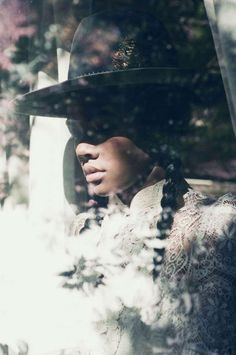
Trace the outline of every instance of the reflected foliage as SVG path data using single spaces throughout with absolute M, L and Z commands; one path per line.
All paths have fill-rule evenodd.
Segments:
M 69 52 L 73 37 L 78 25 L 82 19 L 90 14 L 107 9 L 129 8 L 133 10 L 150 12 L 163 22 L 169 33 L 176 49 L 179 64 L 181 68 L 188 68 L 192 70 L 194 75 L 189 80 L 190 90 L 183 96 L 177 98 L 179 111 L 189 112 L 189 119 L 185 119 L 185 112 L 177 133 L 169 139 L 183 157 L 186 175 L 190 177 L 201 177 L 221 179 L 223 169 L 229 169 L 228 161 L 234 159 L 235 141 L 230 120 L 212 38 L 203 2 L 191 0 L 145 1 L 124 0 L 102 1 L 71 1 L 58 0 L 54 2 L 49 0 L 42 1 L 30 0 L 12 0 L 1 2 L 1 13 L 5 20 L 14 18 L 10 26 L 6 26 L 7 30 L 2 28 L 1 40 L 4 44 L 5 54 L 11 49 L 11 56 L 0 57 L 1 97 L 1 126 L 6 138 L 4 146 L 10 155 L 20 154 L 18 147 L 25 147 L 19 150 L 28 149 L 29 139 L 29 126 L 27 118 L 19 117 L 8 117 L 3 109 L 5 105 L 5 101 L 27 91 L 34 86 L 37 72 L 42 70 L 55 79 L 58 78 L 56 48 L 61 47 Z M 209 175 L 205 174 L 201 175 L 199 164 L 214 161 L 218 162 L 215 171 Z M 162 129 L 147 139 L 153 140 L 154 144 L 168 142 L 166 138 L 166 128 Z M 231 171 L 228 175 L 228 179 L 236 180 L 235 172 Z M 108 101 L 106 110 L 114 112 Z M 174 117 L 169 119 L 176 124 L 180 120 Z M 119 65 L 119 53 L 116 61 Z

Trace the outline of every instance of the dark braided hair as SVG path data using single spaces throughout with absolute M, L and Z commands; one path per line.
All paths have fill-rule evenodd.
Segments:
M 176 152 L 171 148 L 166 145 L 160 146 L 160 149 L 157 158 L 158 165 L 165 170 L 165 182 L 163 188 L 163 195 L 161 200 L 161 204 L 162 210 L 160 217 L 157 223 L 157 238 L 161 240 L 165 240 L 168 236 L 173 222 L 175 212 L 178 206 L 177 197 L 178 199 L 178 187 L 183 181 L 183 177 L 181 169 L 181 161 Z M 155 254 L 153 258 L 153 279 L 155 280 L 159 275 L 165 251 L 165 246 L 160 248 L 154 248 Z

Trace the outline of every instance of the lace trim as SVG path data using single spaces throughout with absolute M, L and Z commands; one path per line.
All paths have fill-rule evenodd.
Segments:
M 176 212 L 172 229 L 168 241 L 164 263 L 160 277 L 161 296 L 156 323 L 155 333 L 152 329 L 146 330 L 158 348 L 170 335 L 169 330 L 163 337 L 162 341 L 153 335 L 157 333 L 163 334 L 160 330 L 160 324 L 166 323 L 168 329 L 174 329 L 174 334 L 178 335 L 176 340 L 171 347 L 175 354 L 232 354 L 236 353 L 236 308 L 234 304 L 236 280 L 236 218 L 235 207 L 236 195 L 228 194 L 217 200 L 211 199 L 191 190 L 184 195 L 184 206 Z M 116 225 L 113 221 L 112 216 L 105 221 L 101 231 L 100 246 L 111 238 L 111 233 L 118 242 L 126 257 L 127 263 L 131 262 L 131 255 L 139 254 L 144 247 L 142 231 L 153 230 L 159 214 L 159 200 L 154 208 L 150 208 L 149 212 L 143 211 L 142 217 L 137 218 L 126 210 L 123 214 L 122 221 Z M 125 325 L 119 324 L 120 329 L 125 331 Z M 151 213 L 151 219 L 146 215 L 146 213 Z M 153 206 L 152 200 L 148 206 Z M 109 223 L 113 224 L 109 229 Z M 132 327 L 132 321 L 128 327 Z M 149 350 L 148 355 L 153 354 Z

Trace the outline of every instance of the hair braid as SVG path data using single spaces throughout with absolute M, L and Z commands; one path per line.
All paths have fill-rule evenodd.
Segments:
M 182 164 L 180 159 L 174 150 L 165 145 L 160 148 L 158 156 L 158 162 L 159 166 L 165 170 L 166 177 L 165 178 L 165 183 L 163 187 L 163 196 L 161 200 L 161 204 L 162 210 L 160 217 L 157 223 L 157 238 L 160 240 L 165 240 L 169 233 L 173 222 L 174 214 L 177 208 L 177 204 L 178 190 L 177 186 L 183 181 L 183 177 L 181 169 Z M 154 248 L 155 256 L 154 254 L 153 261 L 154 266 L 153 271 L 153 278 L 154 280 L 158 277 L 163 260 L 165 252 L 165 247 L 161 247 L 159 248 Z

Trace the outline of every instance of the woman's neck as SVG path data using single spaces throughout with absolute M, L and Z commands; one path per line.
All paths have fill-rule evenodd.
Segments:
M 146 179 L 144 176 L 136 181 L 137 182 L 126 190 L 118 194 L 118 196 L 121 200 L 122 202 L 128 206 L 130 206 L 130 204 L 134 196 L 142 189 L 155 184 L 156 183 L 164 179 L 165 179 L 165 170 L 158 166 L 154 166 L 151 171 L 146 177 Z M 184 178 L 183 179 L 176 187 L 177 191 L 177 209 L 181 208 L 184 204 L 184 202 L 183 195 L 191 188 Z
M 150 167 L 148 170 L 149 174 L 145 174 L 137 180 L 134 184 L 124 191 L 121 191 L 123 192 L 117 194 L 123 203 L 129 206 L 134 196 L 141 190 L 146 187 L 153 185 L 158 182 L 164 179 L 165 177 L 165 173 L 163 169 L 157 166 L 153 166 L 155 167 L 151 169 L 151 173 L 150 171 Z

